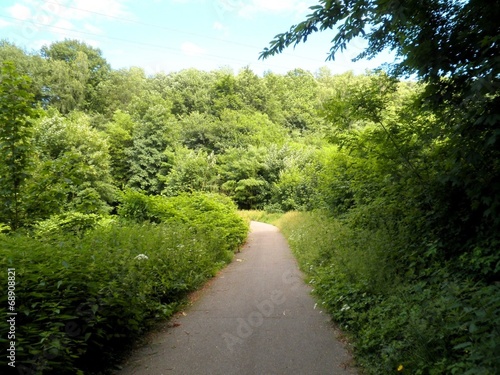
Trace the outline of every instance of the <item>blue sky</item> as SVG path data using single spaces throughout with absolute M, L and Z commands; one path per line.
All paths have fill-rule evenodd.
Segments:
M 325 60 L 333 34 L 326 32 L 315 34 L 304 44 L 295 49 L 289 48 L 284 54 L 262 61 L 258 59 L 259 52 L 278 34 L 304 19 L 309 12 L 309 7 L 316 4 L 316 0 L 145 0 L 141 1 L 125 0 L 3 0 L 0 6 L 0 39 L 6 39 L 28 50 L 38 50 L 42 45 L 67 38 L 78 39 L 101 49 L 104 56 L 115 69 L 137 66 L 143 68 L 148 74 L 176 71 L 192 67 L 206 71 L 228 66 L 236 72 L 246 65 L 259 75 L 268 70 L 278 73 L 284 73 L 295 68 L 302 68 L 313 72 L 326 65 L 334 74 L 352 70 L 358 74 L 392 60 L 390 55 L 385 53 L 373 60 L 354 63 L 350 60 L 365 46 L 362 40 L 354 41 L 346 52 L 333 62 Z

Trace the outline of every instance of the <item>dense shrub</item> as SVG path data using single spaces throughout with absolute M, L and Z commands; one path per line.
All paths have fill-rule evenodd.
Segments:
M 53 230 L 47 221 L 38 227 L 45 235 L 40 239 L 23 236 L 0 235 L 0 263 L 3 269 L 16 268 L 16 360 L 19 368 L 23 367 L 29 373 L 75 374 L 82 370 L 93 371 L 110 362 L 124 346 L 146 331 L 155 319 L 169 317 L 187 294 L 199 286 L 231 259 L 231 253 L 239 247 L 246 237 L 246 226 L 233 210 L 234 206 L 222 197 L 200 195 L 170 198 L 161 206 L 158 199 L 150 199 L 156 203 L 156 214 L 170 210 L 178 216 L 165 214 L 166 221 L 158 223 L 119 221 L 97 226 L 75 237 L 72 231 Z M 0 326 L 0 339 L 5 344 L 8 328 L 5 319 Z M 2 294 L 0 305 L 7 306 L 7 294 Z M 59 224 L 63 225 L 66 221 L 59 217 Z M 126 211 L 128 202 L 121 208 Z M 72 217 L 78 219 L 90 219 L 81 217 Z M 49 223 L 55 225 L 55 218 Z
M 175 222 L 192 223 L 196 229 L 206 234 L 211 233 L 225 241 L 220 245 L 230 250 L 242 244 L 242 241 L 246 238 L 247 228 L 236 213 L 236 205 L 228 198 L 220 194 L 194 193 L 185 193 L 175 197 L 149 196 L 133 190 L 129 190 L 123 196 L 119 212 L 122 217 L 138 222 L 149 221 L 154 223 L 165 222 Z
M 60 215 L 54 215 L 48 219 L 38 222 L 34 227 L 34 233 L 36 237 L 49 240 L 65 233 L 70 233 L 76 235 L 82 235 L 87 231 L 96 228 L 102 219 L 101 215 L 91 214 L 85 214 L 77 212 L 68 212 Z
M 426 274 L 417 276 L 408 268 L 400 268 L 398 260 L 389 256 L 400 246 L 396 239 L 379 230 L 363 229 L 353 224 L 318 213 L 298 213 L 290 212 L 276 222 L 285 234 L 302 268 L 307 274 L 316 294 L 333 318 L 351 337 L 356 350 L 357 361 L 368 374 L 385 374 L 397 372 L 398 367 L 405 374 L 495 374 L 500 372 L 500 285 L 472 280 L 468 275 L 454 272 L 453 265 L 438 263 L 426 269 Z

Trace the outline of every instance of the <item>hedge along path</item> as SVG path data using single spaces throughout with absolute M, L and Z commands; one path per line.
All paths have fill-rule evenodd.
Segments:
M 202 374 L 355 374 L 354 369 L 349 367 L 351 359 L 344 345 L 340 342 L 327 314 L 323 313 L 310 295 L 310 287 L 303 282 L 301 273 L 285 239 L 275 226 L 252 221 L 251 230 L 247 243 L 231 264 L 227 267 L 202 291 L 201 295 L 185 313 L 178 315 L 163 331 L 153 334 L 146 345 L 134 352 L 118 375 Z

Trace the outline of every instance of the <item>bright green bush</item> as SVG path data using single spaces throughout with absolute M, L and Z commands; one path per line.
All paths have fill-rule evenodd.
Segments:
M 211 233 L 219 237 L 224 241 L 221 246 L 228 251 L 242 244 L 246 236 L 248 229 L 236 212 L 236 206 L 229 198 L 222 195 L 196 192 L 192 193 L 185 193 L 174 197 L 148 196 L 133 190 L 129 190 L 123 196 L 121 205 L 118 210 L 120 215 L 124 218 L 138 222 L 149 221 L 155 223 L 177 221 L 194 224 L 198 231 L 202 231 L 206 234 Z
M 73 236 L 74 224 L 91 218 L 72 214 L 43 223 L 39 227 L 39 231 L 50 234 L 50 241 L 22 236 L 0 235 L 0 264 L 3 269 L 16 268 L 16 361 L 35 373 L 76 374 L 80 371 L 93 372 L 109 364 L 121 349 L 147 330 L 156 319 L 169 317 L 189 292 L 197 288 L 231 259 L 231 255 L 244 241 L 247 230 L 243 220 L 237 216 L 232 203 L 224 197 L 199 195 L 170 198 L 153 198 L 155 215 L 167 219 L 161 223 L 121 221 L 95 226 L 79 236 Z M 5 319 L 0 325 L 0 341 L 5 344 L 8 328 Z M 65 225 L 68 221 L 72 224 L 69 230 L 55 230 L 56 225 Z M 7 294 L 2 294 L 0 306 L 7 306 Z M 123 206 L 123 212 L 133 213 L 127 202 Z M 137 204 L 139 195 L 133 201 Z
M 78 212 L 69 212 L 59 215 L 54 215 L 49 219 L 38 222 L 34 227 L 34 233 L 37 238 L 50 240 L 52 238 L 59 236 L 65 233 L 67 234 L 82 235 L 87 231 L 96 228 L 102 219 L 101 215 L 91 214 L 85 214 Z
M 111 206 L 116 200 L 118 189 L 113 184 L 110 165 L 109 145 L 103 134 L 93 127 L 91 123 L 91 116 L 81 112 L 74 112 L 70 115 L 64 116 L 52 109 L 44 114 L 35 124 L 32 142 L 37 156 L 33 161 L 33 176 L 27 184 L 28 197 L 23 201 L 30 218 L 27 224 L 33 224 L 33 221 L 44 220 L 51 216 L 70 211 L 76 211 L 87 214 L 106 214 L 110 212 Z

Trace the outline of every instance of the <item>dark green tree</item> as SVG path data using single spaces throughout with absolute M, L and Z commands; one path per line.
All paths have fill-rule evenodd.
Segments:
M 269 190 L 269 184 L 262 176 L 265 172 L 266 167 L 264 162 L 265 150 L 252 147 L 246 149 L 236 148 L 228 150 L 225 154 L 220 156 L 221 166 L 221 191 L 232 198 L 238 205 L 241 209 L 247 209 L 261 207 L 266 200 Z
M 32 131 L 32 125 L 31 120 L 36 114 L 34 99 L 31 89 L 31 80 L 27 76 L 19 74 L 13 62 L 6 62 L 2 63 L 0 78 L 0 203 L 0 221 L 7 222 L 14 231 L 23 224 L 23 190 L 30 175 L 32 151 L 31 143 Z
M 214 114 L 218 115 L 225 109 L 239 110 L 244 108 L 243 100 L 237 91 L 237 81 L 232 72 L 224 70 L 217 71 L 217 78 L 213 88 L 213 102 Z
M 338 52 L 343 50 L 356 38 L 364 38 L 368 43 L 367 48 L 358 55 L 356 59 L 371 58 L 385 50 L 392 50 L 396 56 L 396 61 L 388 66 L 388 71 L 398 77 L 414 75 L 426 84 L 426 91 L 421 97 L 421 109 L 430 108 L 440 120 L 437 124 L 444 124 L 440 137 L 444 145 L 434 161 L 441 169 L 427 195 L 432 197 L 432 201 L 424 203 L 434 207 L 427 221 L 440 238 L 447 238 L 448 256 L 464 251 L 464 245 L 470 247 L 477 235 L 486 238 L 497 237 L 500 230 L 500 64 L 498 57 L 500 53 L 500 2 L 437 0 L 422 1 L 413 0 L 402 2 L 398 1 L 354 0 L 341 1 L 321 0 L 318 5 L 311 7 L 312 12 L 303 22 L 291 27 L 289 31 L 278 35 L 261 54 L 262 59 L 282 52 L 286 47 L 306 41 L 311 34 L 320 31 L 335 30 L 328 59 L 333 59 Z
M 113 117 L 116 110 L 126 111 L 134 98 L 138 97 L 144 92 L 147 81 L 144 71 L 141 68 L 133 67 L 128 69 L 113 70 L 107 79 L 100 82 L 97 87 L 97 100 L 94 107 L 98 112 L 103 114 L 110 119 Z
M 118 110 L 114 114 L 111 122 L 106 125 L 105 132 L 107 136 L 109 147 L 109 152 L 111 159 L 111 171 L 115 184 L 121 187 L 125 186 L 131 176 L 130 165 L 127 154 L 133 145 L 133 139 L 134 129 L 136 125 L 129 114 Z
M 162 190 L 163 186 L 162 182 L 159 178 L 160 175 L 166 175 L 168 171 L 169 161 L 169 154 L 167 148 L 173 145 L 178 137 L 178 125 L 176 120 L 171 114 L 169 104 L 164 102 L 163 104 L 157 104 L 147 109 L 143 117 L 139 120 L 134 129 L 133 133 L 132 146 L 128 149 L 127 154 L 130 165 L 130 172 L 131 176 L 127 186 L 144 191 L 150 194 L 159 194 Z

